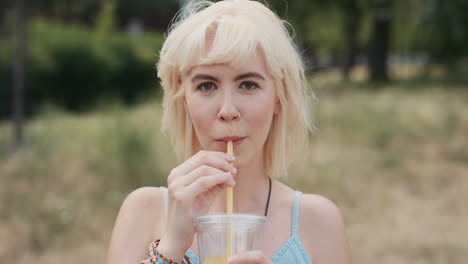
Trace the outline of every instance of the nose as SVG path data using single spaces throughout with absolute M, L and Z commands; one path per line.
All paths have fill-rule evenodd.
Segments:
M 232 95 L 230 92 L 226 92 L 222 97 L 222 101 L 217 115 L 218 119 L 222 120 L 223 121 L 230 121 L 238 119 L 240 117 L 240 113 L 236 106 L 236 104 Z

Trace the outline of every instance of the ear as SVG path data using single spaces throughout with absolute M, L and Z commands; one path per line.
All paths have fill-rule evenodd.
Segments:
M 183 102 L 185 110 L 187 111 L 187 106 L 186 102 L 185 93 L 183 96 Z M 182 80 L 180 76 L 178 78 L 178 85 L 181 86 L 182 84 Z
M 280 102 L 278 98 L 275 103 L 274 112 L 275 115 L 279 114 L 281 111 L 282 107 Z

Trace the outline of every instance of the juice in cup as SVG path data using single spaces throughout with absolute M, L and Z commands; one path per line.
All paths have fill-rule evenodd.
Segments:
M 266 221 L 266 217 L 262 216 L 246 214 L 224 214 L 222 215 L 206 215 L 194 218 L 194 224 L 197 235 L 197 240 L 200 263 L 205 264 L 225 264 L 230 256 L 238 253 L 253 250 L 262 250 L 264 237 L 263 228 Z M 228 240 L 226 235 L 231 234 L 231 253 L 228 249 Z
M 213 257 L 209 257 L 203 260 L 202 264 L 228 264 L 228 258 L 225 256 L 211 256 Z

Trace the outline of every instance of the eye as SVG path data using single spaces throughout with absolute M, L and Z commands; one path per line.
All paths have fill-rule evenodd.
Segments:
M 197 90 L 204 91 L 206 92 L 211 91 L 215 89 L 216 89 L 216 87 L 214 83 L 210 82 L 206 82 L 202 83 L 197 86 Z
M 245 81 L 241 83 L 240 87 L 247 90 L 253 90 L 259 88 L 259 85 L 257 83 L 250 81 Z

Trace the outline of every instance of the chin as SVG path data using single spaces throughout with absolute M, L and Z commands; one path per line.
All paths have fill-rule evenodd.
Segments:
M 247 167 L 249 165 L 253 162 L 257 160 L 254 155 L 250 155 L 246 153 L 244 154 L 236 154 L 235 156 L 236 158 L 234 162 L 234 166 L 237 168 Z

